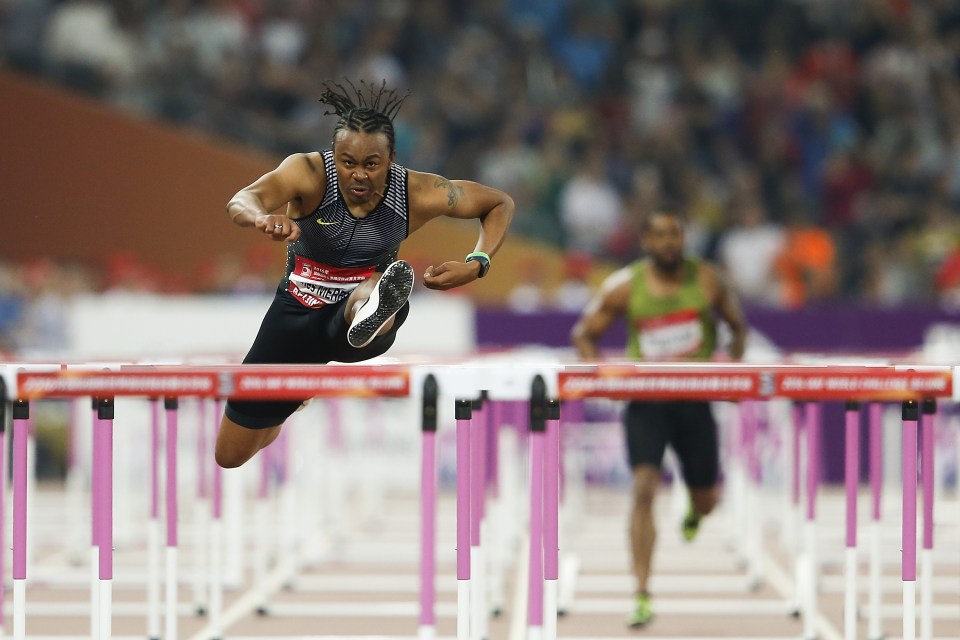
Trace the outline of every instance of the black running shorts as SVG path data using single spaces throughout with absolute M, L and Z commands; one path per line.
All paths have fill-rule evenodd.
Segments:
M 243 361 L 244 364 L 325 364 L 332 361 L 347 363 L 364 361 L 384 354 L 394 343 L 398 329 L 406 319 L 409 312 L 409 301 L 397 312 L 391 329 L 362 348 L 351 347 L 347 341 L 348 326 L 343 314 L 347 300 L 315 309 L 304 306 L 285 291 L 279 290 L 266 313 L 255 341 Z M 280 425 L 302 404 L 302 400 L 286 401 L 249 401 L 229 400 L 225 408 L 225 416 L 239 425 L 255 429 L 266 428 Z
M 642 465 L 661 466 L 666 446 L 670 445 L 679 459 L 687 486 L 695 488 L 711 487 L 719 481 L 719 449 L 717 428 L 709 402 L 683 401 L 643 402 L 634 401 L 627 405 L 624 418 L 626 442 L 629 462 L 632 468 Z

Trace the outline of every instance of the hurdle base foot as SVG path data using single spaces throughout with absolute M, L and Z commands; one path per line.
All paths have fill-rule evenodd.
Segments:
M 558 609 L 557 612 L 558 617 L 563 617 L 567 615 L 567 610 L 565 609 Z
M 267 606 L 263 605 L 257 607 L 256 611 L 257 615 L 262 617 L 265 616 L 269 615 L 269 611 Z
M 788 611 L 788 616 L 794 618 L 799 618 L 801 614 L 801 612 L 799 608 L 795 608 Z
M 195 608 L 195 614 L 196 616 L 201 617 L 206 616 L 207 611 L 206 610 L 205 606 L 199 605 Z

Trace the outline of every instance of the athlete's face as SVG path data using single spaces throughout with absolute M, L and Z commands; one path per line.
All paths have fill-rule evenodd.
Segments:
M 387 136 L 381 132 L 370 133 L 342 130 L 337 133 L 334 139 L 334 157 L 341 192 L 348 203 L 360 205 L 373 201 L 383 195 L 393 158 Z
M 675 272 L 683 262 L 684 238 L 684 229 L 682 223 L 675 215 L 655 214 L 650 219 L 643 233 L 641 241 L 642 247 L 658 269 L 665 272 Z

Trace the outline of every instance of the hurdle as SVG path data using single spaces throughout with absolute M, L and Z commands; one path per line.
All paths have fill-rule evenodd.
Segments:
M 25 633 L 27 501 L 26 436 L 30 400 L 48 397 L 98 396 L 96 455 L 98 472 L 95 478 L 93 531 L 97 545 L 98 588 L 92 591 L 91 598 L 97 598 L 92 620 L 94 637 L 109 637 L 111 626 L 112 535 L 111 484 L 103 473 L 111 469 L 109 432 L 112 438 L 112 396 L 164 396 L 168 431 L 166 440 L 167 484 L 166 496 L 167 528 L 166 576 L 167 588 L 165 626 L 166 637 L 176 637 L 176 590 L 177 498 L 176 489 L 177 397 L 184 395 L 215 398 L 232 396 L 237 388 L 248 389 L 253 396 L 272 397 L 278 394 L 293 397 L 311 393 L 310 384 L 315 395 L 346 393 L 407 395 L 408 385 L 406 369 L 395 367 L 367 368 L 326 367 L 324 372 L 316 368 L 312 377 L 301 369 L 283 375 L 271 366 L 254 372 L 248 367 L 194 367 L 123 365 L 118 371 L 81 369 L 65 372 L 58 366 L 22 367 L 8 364 L 7 371 L 15 379 L 16 399 L 13 403 L 15 444 L 14 495 L 14 636 L 21 639 Z M 215 472 L 215 519 L 220 520 L 220 475 Z M 219 544 L 213 542 L 213 564 L 218 567 Z M 211 620 L 219 624 L 218 612 L 211 611 Z M 275 385 L 287 385 L 278 392 Z
M 458 417 L 458 437 L 464 420 L 464 438 L 471 444 L 487 429 L 494 433 L 497 419 L 496 401 L 520 396 L 530 400 L 533 393 L 528 384 L 534 368 L 545 374 L 544 386 L 557 385 L 558 393 L 546 395 L 566 400 L 594 397 L 699 397 L 713 394 L 753 401 L 781 397 L 812 404 L 819 398 L 854 398 L 850 402 L 900 401 L 921 406 L 932 422 L 931 399 L 952 397 L 952 369 L 901 371 L 887 367 L 879 368 L 743 366 L 715 367 L 669 367 L 650 365 L 634 365 L 620 369 L 615 365 L 566 365 L 546 364 L 518 369 L 502 376 L 510 383 L 488 379 L 500 365 L 493 363 L 485 366 L 461 365 L 457 368 L 473 371 L 460 376 L 470 380 L 446 387 L 446 375 L 457 376 L 441 367 L 427 367 L 423 369 L 437 372 L 440 383 L 437 395 L 458 396 L 457 407 L 469 405 L 470 412 Z M 391 368 L 335 366 L 316 371 L 306 367 L 287 375 L 279 368 L 266 368 L 261 371 L 247 367 L 145 367 L 137 365 L 114 371 L 23 371 L 16 376 L 15 392 L 7 391 L 7 397 L 14 397 L 14 439 L 15 461 L 19 459 L 25 440 L 17 437 L 18 428 L 24 436 L 30 400 L 48 397 L 96 396 L 104 400 L 121 394 L 170 399 L 189 395 L 216 401 L 235 394 L 239 388 L 253 396 L 269 397 L 273 394 L 301 397 L 305 393 L 328 397 L 359 392 L 363 398 L 383 393 L 400 397 L 409 393 L 411 367 L 405 366 L 393 367 L 397 378 L 369 383 Z M 526 583 L 528 613 L 526 636 L 536 638 L 556 638 L 556 613 L 551 592 L 556 592 L 558 575 L 556 555 L 560 545 L 555 533 L 559 525 L 553 524 L 550 504 L 560 489 L 550 490 L 551 473 L 543 471 L 532 475 L 530 480 L 541 479 L 541 488 L 530 487 L 531 522 L 528 579 Z M 463 622 L 458 612 L 458 637 L 462 626 L 467 638 L 482 631 L 481 620 L 489 616 L 486 607 L 479 607 L 472 596 L 474 572 L 469 571 L 473 562 L 478 573 L 486 571 L 484 562 L 476 562 L 473 541 L 488 542 L 490 537 L 483 534 L 482 517 L 489 475 L 482 470 L 493 454 L 488 451 L 480 465 L 472 465 L 475 453 L 467 450 L 468 462 L 458 465 L 458 484 L 462 470 L 469 483 L 465 489 L 468 502 L 457 510 L 469 507 L 464 515 L 468 542 L 462 542 L 459 521 L 457 551 L 458 560 L 466 551 L 464 578 L 471 584 L 458 585 L 458 591 L 465 591 Z M 23 554 L 23 561 L 14 569 L 15 633 L 23 637 L 25 592 L 17 596 L 18 589 L 23 592 L 26 575 L 26 505 L 24 466 L 14 471 L 15 528 L 15 561 Z M 106 543 L 100 534 L 107 516 L 98 511 L 98 594 L 102 596 L 97 608 L 98 637 L 109 634 L 112 569 L 111 543 Z M 541 470 L 552 465 L 553 442 L 551 432 L 555 421 L 557 434 L 561 428 L 559 405 L 548 402 L 543 414 L 546 425 L 543 437 L 531 435 L 530 445 L 539 437 L 541 443 L 530 447 L 531 463 L 538 459 Z M 434 571 L 421 570 L 420 634 L 432 638 L 434 618 L 423 613 L 435 592 L 426 587 Z M 924 550 L 920 560 L 922 577 L 927 574 L 923 567 L 924 562 L 932 562 L 932 494 L 928 500 L 925 491 L 924 520 Z M 918 610 L 910 611 L 911 587 L 914 603 L 916 594 L 916 569 L 914 565 L 914 585 L 904 584 L 904 633 L 907 638 L 908 619 L 922 618 L 932 607 L 923 599 Z M 429 470 L 429 438 L 424 437 L 421 485 L 435 483 L 435 469 Z M 218 519 L 219 468 L 215 468 L 212 493 L 214 514 L 211 529 L 216 528 Z M 218 534 L 211 533 L 210 583 L 218 583 L 213 575 L 221 563 L 214 555 Z M 807 510 L 815 509 L 816 486 L 809 488 L 818 476 L 808 472 L 807 483 Z M 213 621 L 221 605 L 217 603 L 211 586 L 210 607 L 211 627 L 220 638 L 223 630 Z M 906 512 L 909 488 L 905 486 L 904 545 L 909 548 L 909 516 Z M 489 406 L 474 408 L 474 401 L 480 396 L 481 386 L 488 387 Z M 933 456 L 921 456 L 921 473 L 933 474 Z M 429 515 L 425 510 L 421 514 L 422 540 L 426 548 Z M 98 421 L 110 421 L 111 434 L 113 415 L 98 404 Z M 916 449 L 916 423 L 912 437 L 907 419 L 904 425 L 905 447 L 911 438 Z M 168 522 L 168 547 L 175 546 L 177 529 Z M 106 499 L 103 486 L 99 483 L 96 492 L 98 508 Z M 848 517 L 846 558 L 850 556 L 851 543 Z M 97 429 L 99 449 L 103 447 L 104 429 Z M 174 438 L 168 438 L 166 455 L 174 450 L 169 440 L 177 440 L 174 428 Z M 425 403 L 423 430 L 427 433 L 427 408 Z M 542 519 L 534 532 L 534 517 L 538 513 Z M 351 382 L 352 377 L 367 380 L 362 383 Z M 922 444 L 932 444 L 933 438 L 926 438 Z M 910 573 L 907 566 L 903 576 L 909 579 Z M 483 426 L 473 429 L 474 420 Z M 922 593 L 933 591 L 921 586 Z M 848 411 L 848 436 L 851 417 Z M 909 475 L 909 469 L 905 469 L 905 481 Z
M 846 514 L 846 538 L 844 624 L 844 638 L 857 638 L 857 571 L 858 567 L 857 546 L 857 495 L 859 483 L 860 424 L 859 420 L 860 404 L 854 401 L 848 401 L 845 406 L 845 492 Z
M 902 536 L 904 551 L 902 565 L 904 638 L 913 638 L 916 619 L 916 555 L 908 550 L 916 548 L 916 457 L 917 451 L 916 408 L 921 401 L 930 406 L 935 397 L 955 397 L 954 369 L 950 367 L 866 366 L 755 365 L 605 364 L 566 366 L 560 374 L 560 398 L 663 399 L 698 399 L 743 401 L 779 397 L 805 403 L 802 416 L 807 448 L 805 487 L 804 561 L 801 567 L 805 574 L 799 604 L 804 620 L 804 638 L 817 638 L 821 619 L 816 609 L 816 501 L 819 472 L 816 453 L 819 446 L 820 419 L 817 401 L 831 399 L 852 402 L 902 401 L 904 409 L 903 421 L 904 467 Z M 855 628 L 855 560 L 855 513 L 856 493 L 848 486 L 859 473 L 849 460 L 847 472 L 847 563 L 848 583 L 845 589 L 845 633 Z M 847 437 L 850 444 L 859 445 L 852 437 L 852 431 L 860 425 L 849 405 Z M 930 601 L 921 602 L 922 616 L 930 616 Z M 794 498 L 800 484 L 794 478 Z M 932 477 L 932 452 L 928 468 Z M 925 589 L 928 599 L 933 589 Z M 929 511 L 932 520 L 932 495 Z
M 559 479 L 559 404 L 553 409 L 550 401 L 556 401 L 556 366 L 553 362 L 515 363 L 503 368 L 494 361 L 466 363 L 455 367 L 430 368 L 438 377 L 443 393 L 455 398 L 457 426 L 457 640 L 487 640 L 489 617 L 494 611 L 487 596 L 488 555 L 483 543 L 489 544 L 491 522 L 485 521 L 491 474 L 487 464 L 494 455 L 486 446 L 489 434 L 499 431 L 494 424 L 504 414 L 495 410 L 496 402 L 521 400 L 529 403 L 529 535 L 519 561 L 510 638 L 519 637 L 553 640 L 556 636 L 557 607 L 555 594 L 558 550 L 550 545 L 556 545 L 558 522 L 558 500 L 549 493 L 556 493 Z M 547 422 L 555 422 L 556 435 L 551 437 L 557 448 L 557 455 L 546 455 Z

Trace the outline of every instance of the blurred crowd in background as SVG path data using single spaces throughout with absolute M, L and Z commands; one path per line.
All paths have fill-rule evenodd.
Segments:
M 518 204 L 514 235 L 549 243 L 566 252 L 578 305 L 583 294 L 581 275 L 597 262 L 614 266 L 637 259 L 640 220 L 660 206 L 681 207 L 689 217 L 689 249 L 723 267 L 747 304 L 791 308 L 834 302 L 886 305 L 959 303 L 960 293 L 960 0 L 366 0 L 0 0 L 0 51 L 5 66 L 39 75 L 129 111 L 212 133 L 280 155 L 329 147 L 334 120 L 318 102 L 320 80 L 364 79 L 411 92 L 396 119 L 398 161 L 415 169 L 488 183 L 508 191 Z M 256 257 L 223 266 L 194 289 L 271 289 L 276 280 L 258 276 Z M 565 296 L 536 296 L 541 269 L 534 252 L 522 274 L 517 306 L 561 304 Z M 44 271 L 36 265 L 0 265 L 0 289 L 17 286 L 19 271 Z M 77 278 L 93 288 L 109 287 L 115 273 Z

